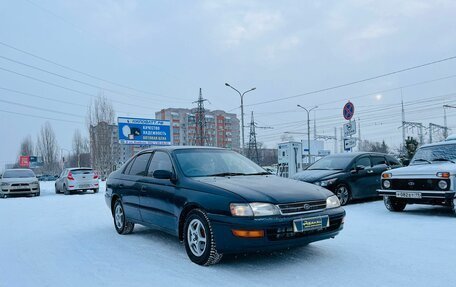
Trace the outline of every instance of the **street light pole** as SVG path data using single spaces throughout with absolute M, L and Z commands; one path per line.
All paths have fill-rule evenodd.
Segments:
M 316 106 L 310 109 L 308 109 L 298 104 L 297 106 L 303 109 L 307 112 L 307 126 L 308 148 L 308 162 L 309 166 L 311 163 L 311 159 L 310 144 L 310 112 L 315 109 L 319 107 L 317 106 Z
M 241 102 L 241 138 L 242 136 L 241 149 L 243 155 L 244 153 L 244 142 L 245 144 L 244 135 L 244 115 L 243 102 L 243 98 L 245 94 L 252 91 L 256 89 L 255 87 L 242 93 L 238 90 L 229 84 L 225 82 L 225 86 L 229 87 L 236 91 L 239 94 Z

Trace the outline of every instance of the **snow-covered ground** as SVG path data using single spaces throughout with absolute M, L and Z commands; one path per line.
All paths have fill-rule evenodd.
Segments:
M 41 197 L 0 199 L 0 287 L 44 286 L 218 286 L 351 286 L 456 286 L 456 280 L 453 275 L 456 269 L 456 218 L 446 208 L 415 206 L 407 207 L 406 213 L 391 213 L 386 210 L 381 201 L 354 204 L 346 207 L 347 215 L 345 229 L 336 239 L 314 243 L 302 248 L 280 252 L 242 256 L 227 258 L 217 265 L 209 267 L 201 267 L 190 262 L 183 247 L 177 239 L 157 231 L 139 227 L 132 235 L 120 236 L 115 232 L 109 211 L 105 204 L 103 193 L 66 196 L 54 194 L 54 182 L 43 182 Z

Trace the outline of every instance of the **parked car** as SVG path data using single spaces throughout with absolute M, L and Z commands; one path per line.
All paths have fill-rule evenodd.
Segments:
M 165 147 L 143 151 L 136 155 L 118 170 L 110 174 L 107 181 L 106 202 L 112 213 L 115 229 L 120 234 L 132 233 L 135 224 L 145 225 L 171 234 L 183 241 L 188 256 L 195 264 L 208 265 L 217 263 L 224 254 L 287 248 L 334 237 L 342 230 L 345 213 L 336 196 L 324 188 L 272 175 L 245 157 L 233 151 L 217 148 L 191 147 Z
M 99 189 L 99 178 L 98 173 L 94 172 L 94 170 L 90 168 L 78 167 L 80 168 L 70 168 L 64 169 L 55 183 L 55 192 L 58 194 L 63 192 L 66 196 L 76 191 L 84 192 L 92 189 L 94 193 L 98 193 Z
M 56 180 L 56 176 L 50 175 L 42 175 L 37 177 L 39 181 L 52 181 Z
M 0 183 L 1 187 L 0 192 L 0 198 L 5 198 L 11 195 L 31 195 L 40 196 L 40 188 L 38 180 L 35 174 L 32 170 L 28 169 L 8 169 L 0 176 Z
M 380 175 L 386 170 L 396 168 L 402 166 L 397 159 L 390 155 L 380 153 L 360 152 L 354 152 L 352 153 L 343 153 L 327 156 L 323 158 L 311 165 L 305 170 L 296 174 L 291 178 L 311 183 L 324 187 L 332 191 L 339 198 L 341 205 L 345 205 L 353 199 L 357 199 L 377 197 L 377 190 L 380 186 Z
M 417 204 L 440 205 L 447 206 L 454 210 L 455 206 L 456 154 L 456 140 L 446 140 L 448 141 L 432 144 L 424 145 L 417 150 L 409 166 L 382 173 L 382 187 L 378 190 L 378 194 L 383 197 L 386 208 L 391 211 L 403 211 L 407 204 Z

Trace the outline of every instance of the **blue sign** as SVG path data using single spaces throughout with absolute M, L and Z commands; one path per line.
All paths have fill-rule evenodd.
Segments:
M 354 104 L 349 101 L 345 104 L 345 105 L 343 109 L 343 115 L 346 120 L 351 120 L 354 114 L 355 110 Z
M 166 120 L 145 119 L 137 118 L 118 117 L 118 125 L 119 143 L 123 144 L 142 145 L 171 145 L 171 125 L 170 121 Z

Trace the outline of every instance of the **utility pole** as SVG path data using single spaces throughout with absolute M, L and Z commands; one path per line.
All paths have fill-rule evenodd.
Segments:
M 242 93 L 238 90 L 229 84 L 225 82 L 225 86 L 229 87 L 236 91 L 239 94 L 241 102 L 241 144 L 241 153 L 244 154 L 244 147 L 245 143 L 244 134 L 244 111 L 243 98 L 245 94 L 252 91 L 256 89 L 256 87 L 250 89 Z
M 257 126 L 257 124 L 254 120 L 254 115 L 252 110 L 251 115 L 251 117 L 250 130 L 248 148 L 246 156 L 253 161 L 258 164 L 260 162 L 258 150 L 256 136 L 256 128 L 265 129 L 272 129 L 272 127 L 261 127 Z
M 311 162 L 311 158 L 310 143 L 310 112 L 315 109 L 319 107 L 317 106 L 316 106 L 310 109 L 308 109 L 298 104 L 297 106 L 303 109 L 307 112 L 307 126 L 308 132 L 307 130 L 308 140 L 308 163 L 310 166 Z
M 361 146 L 361 131 L 360 118 L 358 118 L 358 151 L 362 151 L 360 150 Z
M 337 145 L 338 141 L 337 140 L 337 127 L 334 127 L 334 152 L 335 154 L 339 152 L 336 151 L 338 150 Z
M 420 144 L 420 145 L 424 144 L 424 133 L 423 131 L 424 127 L 422 123 L 404 121 L 402 127 L 405 131 L 406 127 L 408 129 L 412 129 L 416 128 L 418 129 L 418 133 Z M 405 144 L 405 141 L 404 142 Z
M 444 136 L 444 139 L 446 139 L 447 135 L 446 137 L 447 131 L 447 127 L 445 126 L 438 125 L 433 123 L 429 123 L 429 142 L 432 143 L 433 141 L 433 134 L 435 130 L 440 131 L 442 131 Z
M 443 105 L 444 113 L 444 128 L 445 126 L 444 136 L 445 140 L 448 136 L 448 129 L 447 118 L 446 109 L 451 108 L 455 108 L 456 110 L 456 106 L 450 105 Z
M 196 128 L 196 145 L 203 146 L 206 144 L 206 122 L 205 115 L 204 102 L 208 100 L 207 99 L 203 99 L 202 94 L 202 90 L 200 87 L 199 93 L 199 97 L 197 101 L 196 101 L 192 103 L 197 103 L 197 109 L 195 114 Z
M 343 128 L 339 128 L 340 132 L 340 152 L 343 153 L 344 151 L 344 141 Z
M 316 110 L 314 110 L 314 120 L 313 124 L 314 128 L 313 134 L 314 136 L 314 140 L 318 139 L 317 138 L 317 134 L 316 119 Z
M 405 126 L 405 114 L 403 98 L 402 87 L 401 90 L 401 100 L 402 116 L 402 143 L 404 143 L 400 146 L 404 146 L 405 144 L 406 137 Z

